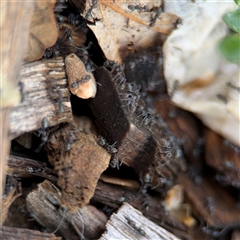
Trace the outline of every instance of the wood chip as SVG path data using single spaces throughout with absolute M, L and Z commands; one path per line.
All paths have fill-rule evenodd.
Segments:
M 49 162 L 53 165 L 58 178 L 57 185 L 62 188 L 61 205 L 68 208 L 71 211 L 75 211 L 89 202 L 94 193 L 97 182 L 101 174 L 108 166 L 110 159 L 110 155 L 101 147 L 97 144 L 95 135 L 87 134 L 83 132 L 77 131 L 77 129 L 70 124 L 54 132 L 49 136 L 49 140 L 46 144 L 46 149 L 48 153 Z
M 88 205 L 78 210 L 74 213 L 62 208 L 61 203 L 61 191 L 57 187 L 47 180 L 43 181 L 45 182 L 39 184 L 37 189 L 28 194 L 26 201 L 28 210 L 34 214 L 34 218 L 43 226 L 45 226 L 50 232 L 57 231 L 64 239 L 78 240 L 82 233 L 86 239 L 95 239 L 99 237 L 104 230 L 107 219 L 105 215 L 94 207 L 90 205 Z
M 113 213 L 111 217 L 106 226 L 107 228 L 106 232 L 101 236 L 100 240 L 117 239 L 131 239 L 133 240 L 146 239 L 173 240 L 178 240 L 178 238 L 172 234 L 149 220 L 143 216 L 141 212 L 135 209 L 125 202 L 122 207 L 118 210 L 117 214 Z
M 14 107 L 11 113 L 10 120 L 10 135 L 12 139 L 24 133 L 33 131 L 42 128 L 42 119 L 46 118 L 48 122 L 48 127 L 54 126 L 64 122 L 69 122 L 73 121 L 70 99 L 70 94 L 68 90 L 66 76 L 63 59 L 58 57 L 57 59 L 43 60 L 25 64 L 22 69 L 19 81 L 19 86 L 22 97 L 21 103 Z

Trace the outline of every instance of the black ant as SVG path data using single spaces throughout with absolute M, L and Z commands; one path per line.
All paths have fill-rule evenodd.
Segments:
M 64 111 L 64 107 L 62 103 L 63 100 L 62 93 L 60 90 L 57 90 L 57 91 L 59 98 L 58 102 L 59 104 L 59 112 L 63 113 Z
M 88 82 L 91 78 L 91 76 L 89 75 L 87 75 L 81 78 L 81 79 L 77 81 L 72 83 L 71 86 L 71 88 L 76 88 L 78 86 L 79 82 L 80 84 Z
M 149 10 L 147 6 L 146 5 L 142 6 L 139 4 L 138 5 L 134 6 L 136 5 L 128 5 L 128 9 L 132 12 L 136 10 L 140 13 L 143 12 L 148 12 Z
M 119 165 L 119 160 L 116 156 L 116 155 L 118 151 L 118 149 L 116 147 L 117 142 L 113 143 L 115 144 L 110 145 L 108 144 L 106 139 L 101 136 L 100 135 L 97 139 L 98 144 L 103 147 L 106 151 L 112 155 L 112 157 L 110 161 L 110 165 L 111 167 L 119 169 L 120 165 L 121 167 L 122 161 Z
M 159 7 L 156 12 L 155 16 L 151 18 L 151 20 L 149 26 L 152 27 L 155 25 L 157 19 L 160 15 L 162 13 L 162 9 L 163 8 Z
M 48 121 L 46 117 L 45 116 L 42 120 L 42 128 L 38 130 L 36 135 L 39 137 L 41 136 L 41 143 L 37 149 L 36 148 L 35 152 L 40 152 L 40 151 L 42 147 L 48 139 L 49 132 L 48 125 Z
M 71 147 L 71 146 L 76 139 L 76 138 L 72 131 L 70 131 L 69 134 L 68 138 L 68 142 L 67 142 L 65 151 L 68 152 L 66 151 L 70 151 Z
M 135 230 L 142 236 L 146 236 L 146 233 L 143 227 L 138 227 L 135 222 L 128 217 L 125 216 L 125 218 L 127 221 L 127 222 L 129 225 L 130 226 Z

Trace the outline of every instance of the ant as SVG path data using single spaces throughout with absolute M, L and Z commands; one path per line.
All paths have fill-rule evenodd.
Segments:
M 76 88 L 78 85 L 79 84 L 85 83 L 89 81 L 91 78 L 91 76 L 89 75 L 85 75 L 85 76 L 81 78 L 81 79 L 77 81 L 72 83 L 71 86 L 71 88 Z
M 139 4 L 138 5 L 134 6 L 136 5 L 128 5 L 128 9 L 132 12 L 136 10 L 140 13 L 143 12 L 148 12 L 149 10 L 147 6 L 146 5 L 142 6 Z
M 85 15 L 85 18 L 88 22 L 89 18 L 90 20 L 92 16 L 93 20 L 93 24 L 95 25 L 95 22 L 99 19 L 95 19 L 93 16 L 92 12 L 94 8 L 97 8 L 97 0 L 92 0 L 92 5 L 91 6 Z
M 129 225 L 130 226 L 135 230 L 142 236 L 146 236 L 146 235 L 145 231 L 143 227 L 138 227 L 135 222 L 128 217 L 125 216 L 125 218 L 127 221 L 127 222 Z
M 113 143 L 115 144 L 110 145 L 108 144 L 106 139 L 101 136 L 100 135 L 97 139 L 98 144 L 103 147 L 106 151 L 112 155 L 111 162 L 110 160 L 110 165 L 111 167 L 119 169 L 120 165 L 121 167 L 122 161 L 119 165 L 119 160 L 116 156 L 116 155 L 118 151 L 118 149 L 116 147 L 117 142 Z
M 59 98 L 58 102 L 59 104 L 59 112 L 63 113 L 64 111 L 64 107 L 62 103 L 63 100 L 62 93 L 60 90 L 57 90 L 57 91 Z
M 46 117 L 45 116 L 42 120 L 42 128 L 38 130 L 36 135 L 39 137 L 41 136 L 41 143 L 37 149 L 36 148 L 35 152 L 40 152 L 40 151 L 42 147 L 48 139 L 49 132 L 48 125 L 48 121 Z
M 65 151 L 68 152 L 66 151 L 70 151 L 72 143 L 76 140 L 76 138 L 72 131 L 70 131 L 69 134 L 68 138 L 68 142 L 67 142 Z
M 151 18 L 151 20 L 149 26 L 152 27 L 155 25 L 157 19 L 160 15 L 162 13 L 162 9 L 163 8 L 159 7 L 156 12 L 155 16 Z

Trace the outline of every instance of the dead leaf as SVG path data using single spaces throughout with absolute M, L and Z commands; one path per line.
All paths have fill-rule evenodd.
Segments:
M 30 35 L 28 44 L 25 51 L 25 55 L 24 60 L 28 62 L 34 61 L 40 59 L 43 55 L 45 49 L 52 46 L 56 41 L 58 36 L 58 32 L 55 18 L 54 13 L 53 11 L 56 0 L 51 0 L 43 2 L 44 1 L 38 0 L 35 3 L 35 7 L 34 12 L 32 16 L 30 30 Z
M 168 92 L 172 100 L 177 106 L 194 113 L 201 119 L 204 124 L 238 146 L 240 146 L 239 136 L 240 128 L 239 103 L 239 88 L 240 84 L 239 73 L 239 65 L 228 63 L 220 57 L 216 50 L 217 45 L 220 39 L 228 33 L 228 27 L 222 20 L 223 14 L 238 7 L 232 2 L 224 4 L 217 2 L 211 2 L 199 1 L 195 3 L 187 1 L 183 1 L 180 3 L 166 2 L 165 9 L 179 15 L 182 19 L 182 25 L 168 37 L 163 46 L 163 54 L 165 58 L 164 65 L 164 73 L 168 88 Z
M 146 3 L 141 3 L 141 1 L 137 4 L 133 5 L 132 1 L 110 1 L 102 0 L 94 6 L 88 3 L 84 13 L 86 17 L 90 16 L 91 21 L 95 22 L 95 25 L 89 25 L 95 34 L 104 53 L 107 58 L 121 63 L 126 57 L 132 53 L 132 50 L 137 51 L 141 49 L 150 47 L 158 42 L 161 34 L 169 34 L 175 27 L 176 22 L 179 18 L 177 16 L 171 13 L 162 13 L 161 5 L 161 1 L 153 1 Z M 147 9 L 147 11 L 142 11 L 137 9 L 133 11 L 129 9 L 129 6 L 134 6 L 140 8 Z M 151 27 L 151 21 L 155 18 L 155 24 Z M 131 45 L 131 49 L 129 49 L 129 45 Z

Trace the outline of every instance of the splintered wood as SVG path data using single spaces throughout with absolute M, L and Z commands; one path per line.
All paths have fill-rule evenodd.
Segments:
M 61 197 L 62 193 L 57 187 L 47 180 L 46 179 L 43 183 L 39 184 L 37 189 L 32 191 L 27 197 L 26 203 L 28 210 L 34 214 L 35 218 L 41 225 L 46 227 L 48 231 L 52 232 L 58 230 L 58 234 L 62 236 L 67 239 L 76 240 L 83 237 L 82 235 L 88 239 L 95 239 L 99 237 L 104 229 L 107 219 L 105 215 L 93 206 L 88 205 L 84 207 L 76 209 L 75 213 L 70 212 L 66 209 L 64 210 L 61 206 Z
M 173 240 L 178 240 L 180 239 L 164 229 L 160 227 L 143 216 L 141 212 L 135 209 L 131 205 L 124 203 L 122 207 L 118 210 L 117 214 L 113 213 L 110 219 L 106 225 L 107 230 L 103 234 L 99 240 L 118 239 L 129 239 L 133 240 L 146 239 L 153 239 L 166 240 L 164 239 Z
M 19 86 L 22 97 L 22 101 L 16 106 L 13 109 L 10 116 L 10 135 L 12 139 L 24 133 L 33 131 L 41 128 L 43 119 L 46 118 L 48 123 L 48 127 L 54 126 L 63 122 L 68 122 L 73 120 L 70 99 L 70 95 L 67 86 L 66 74 L 64 67 L 64 63 L 62 57 L 54 60 L 43 60 L 36 62 L 26 64 L 22 70 L 19 81 Z
M 94 135 L 81 132 L 71 125 L 67 125 L 54 132 L 49 136 L 49 140 L 46 145 L 46 150 L 47 150 L 50 163 L 54 166 L 54 170 L 58 176 L 57 185 L 62 188 L 61 199 L 61 205 L 73 212 L 77 211 L 81 207 L 85 206 L 89 201 L 93 195 L 98 180 L 103 171 L 107 168 L 110 160 L 110 155 L 101 147 L 97 143 Z

